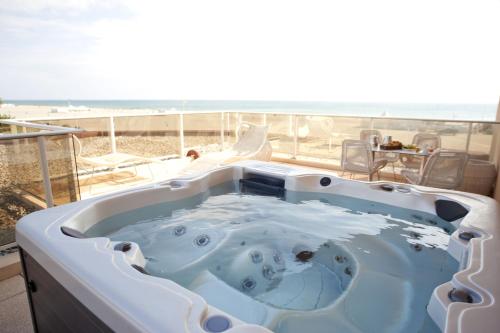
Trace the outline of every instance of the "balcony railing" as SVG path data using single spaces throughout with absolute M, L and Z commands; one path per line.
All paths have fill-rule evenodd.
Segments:
M 269 135 L 275 158 L 302 160 L 317 160 L 334 167 L 340 164 L 341 144 L 344 139 L 358 139 L 360 130 L 365 129 L 376 129 L 404 143 L 410 143 L 415 134 L 421 132 L 440 134 L 443 148 L 468 151 L 473 158 L 496 161 L 500 123 L 495 122 L 399 118 L 379 117 L 353 117 L 312 114 L 219 112 L 182 112 L 184 113 L 122 115 L 111 117 L 75 117 L 59 119 L 38 119 L 37 122 L 58 126 L 80 128 L 86 131 L 80 134 L 84 142 L 84 154 L 89 156 L 118 151 L 148 157 L 156 157 L 168 155 L 183 155 L 187 149 L 198 148 L 204 152 L 224 149 L 234 143 L 236 129 L 241 122 L 249 122 L 259 124 L 266 124 L 270 127 Z
M 45 125 L 21 121 L 9 120 L 1 120 L 0 126 L 0 246 L 14 241 L 14 227 L 17 220 L 24 215 L 36 210 L 74 201 L 79 200 L 79 187 L 74 152 L 72 134 L 83 130 L 71 128 Z
M 337 170 L 340 164 L 342 141 L 346 139 L 358 139 L 361 129 L 376 129 L 404 143 L 410 143 L 416 133 L 423 132 L 440 134 L 443 148 L 468 151 L 472 158 L 496 162 L 500 153 L 500 123 L 493 122 L 377 117 L 338 116 L 319 114 L 296 114 L 282 113 L 213 111 L 207 112 L 142 113 L 112 116 L 84 116 L 76 114 L 58 115 L 58 118 L 32 119 L 28 122 L 8 120 L 0 122 L 0 148 L 1 178 L 0 190 L 8 194 L 4 202 L 29 198 L 30 203 L 40 201 L 36 209 L 78 200 L 80 196 L 79 175 L 82 183 L 87 182 L 89 177 L 84 168 L 77 165 L 72 134 L 80 138 L 82 157 L 92 157 L 118 152 L 162 160 L 185 155 L 187 150 L 196 149 L 202 154 L 226 149 L 236 142 L 236 130 L 241 122 L 269 125 L 268 137 L 273 148 L 273 160 L 320 166 Z M 33 208 L 21 208 L 28 212 Z

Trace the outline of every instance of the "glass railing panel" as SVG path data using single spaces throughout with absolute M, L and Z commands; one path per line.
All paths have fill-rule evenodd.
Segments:
M 34 133 L 38 132 L 42 132 L 43 130 L 37 128 L 33 128 L 26 126 L 17 125 L 5 124 L 0 124 L 0 133 L 5 134 L 13 135 L 13 134 Z
M 294 153 L 294 121 L 295 117 L 294 115 L 280 114 L 267 114 L 266 121 L 269 127 L 268 135 L 268 139 L 270 142 L 273 150 L 273 154 L 275 154 L 279 157 L 292 157 Z
M 469 147 L 469 153 L 471 158 L 484 160 L 488 160 L 494 162 L 498 156 L 500 148 L 499 139 L 500 141 L 500 124 L 482 123 L 472 123 L 471 128 L 471 133 Z
M 191 114 L 184 114 L 184 136 L 185 150 L 194 149 L 202 153 L 220 151 L 221 149 L 221 130 L 223 122 L 222 113 L 193 113 Z
M 81 143 L 81 155 L 85 157 L 90 157 L 101 156 L 112 152 L 112 148 L 109 133 L 110 119 L 105 117 L 100 117 L 98 118 L 61 119 L 48 119 L 36 122 L 44 124 L 66 127 L 78 128 L 84 130 L 84 132 L 79 133 L 78 136 Z
M 2 123 L 0 123 L 0 134 L 5 135 L 7 135 L 16 134 L 16 126 L 8 124 Z
M 44 193 L 37 190 L 38 187 L 42 185 L 42 177 L 40 169 L 38 143 L 37 138 L 27 138 L 23 139 L 16 139 L 0 140 L 0 246 L 14 241 L 15 224 L 18 219 L 36 210 L 45 208 L 45 202 Z
M 146 157 L 160 157 L 176 155 L 180 154 L 179 115 L 173 114 L 164 115 L 126 116 L 114 117 L 114 122 L 116 145 L 117 152 Z
M 464 122 L 453 122 L 433 121 L 406 119 L 373 119 L 372 129 L 379 130 L 383 136 L 392 136 L 392 140 L 396 140 L 401 142 L 404 144 L 411 144 L 414 136 L 418 133 L 426 133 L 438 135 L 441 139 L 441 148 L 446 149 L 466 150 L 467 146 L 468 124 Z M 365 129 L 371 129 L 368 125 Z
M 266 115 L 262 113 L 241 113 L 241 121 L 257 125 L 265 125 L 266 123 Z
M 225 124 L 227 125 L 225 128 L 227 132 L 228 127 L 230 132 L 225 134 L 227 138 L 225 144 L 225 149 L 229 148 L 236 143 L 237 137 L 237 131 L 241 123 L 248 123 L 257 125 L 261 125 L 265 124 L 265 114 L 255 113 L 232 112 L 225 114 L 226 120 Z
M 236 132 L 238 128 L 240 122 L 243 116 L 239 113 L 230 112 L 226 112 L 224 115 L 224 149 L 228 149 L 235 144 L 236 140 Z
M 302 156 L 321 159 L 328 163 L 331 158 L 336 158 L 339 153 L 339 144 L 335 134 L 334 118 L 327 116 L 298 116 L 297 122 L 298 159 Z
M 393 140 L 399 141 L 405 144 L 411 144 L 413 139 L 414 135 L 425 129 L 425 123 L 417 120 L 382 119 L 373 119 L 373 121 L 368 123 L 363 129 L 371 129 L 380 131 L 382 137 L 391 136 Z
M 77 177 L 77 169 L 74 151 L 74 146 L 73 137 L 70 135 L 58 135 L 54 136 L 47 136 L 43 138 L 47 141 L 45 145 L 51 186 L 53 199 L 55 205 L 60 205 L 76 201 L 80 199 L 79 183 Z
M 333 117 L 333 130 L 328 139 L 328 145 L 323 147 L 328 148 L 328 155 L 333 164 L 340 164 L 342 152 L 342 141 L 349 139 L 359 140 L 360 136 L 360 131 L 370 126 L 370 118 L 342 117 Z M 332 125 L 328 122 L 324 127 L 323 132 Z
M 463 150 L 467 150 L 468 130 L 468 123 L 456 122 L 429 122 L 425 124 L 427 130 L 436 134 L 440 136 L 441 140 L 441 147 L 444 149 Z

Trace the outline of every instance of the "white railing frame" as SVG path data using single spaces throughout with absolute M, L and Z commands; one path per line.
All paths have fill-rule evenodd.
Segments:
M 111 148 L 111 152 L 114 153 L 118 152 L 117 151 L 116 147 L 115 128 L 114 117 L 112 116 L 113 117 L 109 117 L 108 130 Z
M 40 168 L 44 190 L 45 203 L 49 208 L 54 206 L 52 187 L 50 176 L 49 163 L 47 155 L 46 137 L 50 136 L 65 135 L 81 132 L 84 130 L 73 128 L 32 123 L 27 121 L 9 120 L 0 120 L 0 123 L 14 126 L 18 126 L 22 128 L 22 133 L 0 135 L 0 141 L 7 140 L 15 140 L 32 138 L 36 138 L 38 147 L 39 155 Z M 26 132 L 27 127 L 42 130 L 38 132 Z
M 54 203 L 51 182 L 49 168 L 46 147 L 46 139 L 42 136 L 38 136 L 37 140 L 39 151 L 40 161 L 40 165 L 43 183 L 44 188 L 45 200 L 47 207 L 49 208 L 54 206 Z
M 185 143 L 184 138 L 184 113 L 179 113 L 179 135 L 180 151 L 180 155 L 181 157 L 184 156 Z
M 73 133 L 82 132 L 83 130 L 75 128 L 57 126 L 32 123 L 28 121 L 8 120 L 0 120 L 0 124 L 3 124 L 22 127 L 23 131 L 22 133 L 8 134 L 4 134 L 0 135 L 0 140 L 23 139 L 28 138 L 32 138 L 42 136 L 50 136 L 68 134 Z M 26 128 L 40 129 L 42 131 L 36 132 L 26 132 Z
M 224 118 L 224 112 L 221 112 L 220 117 L 220 151 L 223 151 L 224 149 L 224 138 L 225 130 L 224 123 L 225 125 Z
M 470 145 L 471 140 L 472 130 L 472 124 L 474 123 L 469 123 L 468 126 L 468 128 L 466 140 L 466 148 L 465 150 L 468 154 Z
M 292 158 L 295 160 L 298 154 L 298 117 L 299 116 L 295 115 L 293 117 L 293 151 Z
M 245 112 L 233 110 L 229 110 L 221 111 L 217 110 L 197 111 L 191 111 L 174 111 L 170 113 L 166 113 L 136 112 L 128 114 L 113 115 L 114 118 L 125 117 L 157 116 L 188 114 L 198 114 L 229 113 L 243 114 L 248 113 L 256 114 L 258 113 L 270 115 L 280 115 L 313 116 L 339 118 L 367 119 L 371 121 L 374 120 L 402 120 L 432 122 L 475 123 L 496 124 L 500 124 L 500 121 L 474 120 L 444 119 L 438 118 L 434 119 L 430 118 L 395 117 L 383 116 L 370 116 L 348 115 L 336 115 L 338 114 L 296 112 L 292 113 L 284 111 L 262 112 L 255 111 L 249 112 Z M 105 118 L 109 118 L 109 115 L 73 115 L 70 117 L 65 116 L 57 118 L 45 117 L 39 117 L 26 119 L 25 121 L 43 121 L 56 119 L 59 120 Z M 49 125 L 41 125 L 45 127 Z M 5 122 L 2 119 L 0 122 Z

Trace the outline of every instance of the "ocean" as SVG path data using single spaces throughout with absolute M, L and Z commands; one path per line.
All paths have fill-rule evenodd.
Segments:
M 378 116 L 433 119 L 472 120 L 494 121 L 496 117 L 497 105 L 493 104 L 435 104 L 417 103 L 413 104 L 391 103 L 352 103 L 330 102 L 282 101 L 256 101 L 234 100 L 7 100 L 3 102 L 18 105 L 36 105 L 60 107 L 65 106 L 83 106 L 91 108 L 143 109 L 155 109 L 165 111 L 230 111 L 257 112 L 321 114 L 348 116 Z

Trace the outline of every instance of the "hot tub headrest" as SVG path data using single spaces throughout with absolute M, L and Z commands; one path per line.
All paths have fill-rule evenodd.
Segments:
M 455 221 L 456 220 L 462 218 L 468 214 L 468 210 L 460 204 L 454 201 L 448 200 L 440 200 L 435 201 L 436 214 L 441 218 L 449 222 Z
M 62 226 L 61 228 L 61 232 L 66 235 L 75 238 L 87 238 L 87 236 L 79 231 L 75 229 L 66 226 Z

